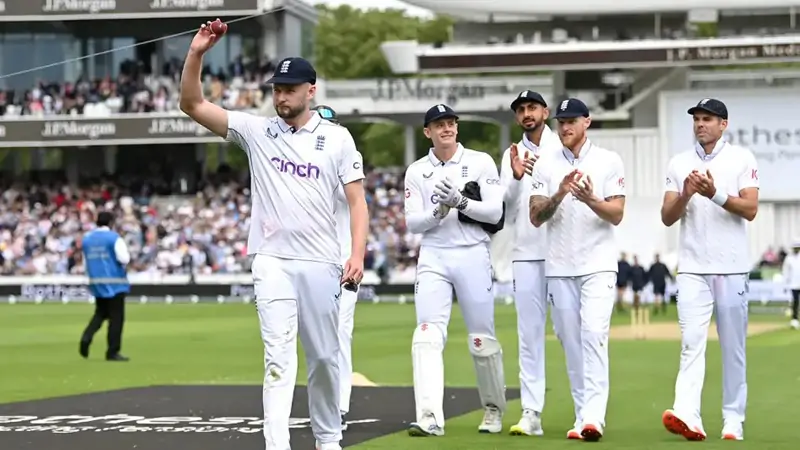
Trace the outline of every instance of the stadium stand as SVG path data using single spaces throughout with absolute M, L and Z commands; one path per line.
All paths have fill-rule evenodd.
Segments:
M 57 115 L 83 115 L 87 117 L 102 117 L 117 113 L 173 112 L 178 110 L 178 86 L 182 65 L 180 60 L 174 58 L 164 63 L 161 72 L 146 71 L 140 61 L 126 60 L 120 64 L 117 76 L 92 79 L 81 77 L 71 82 L 63 83 L 41 80 L 29 89 L 0 91 L 0 115 L 9 117 L 22 116 L 46 117 Z M 229 109 L 248 109 L 261 107 L 271 90 L 264 82 L 271 77 L 274 67 L 273 61 L 266 57 L 262 60 L 247 60 L 238 55 L 227 68 L 206 66 L 204 70 L 206 98 Z
M 249 192 L 247 182 L 215 180 L 211 177 L 203 181 L 194 195 L 177 204 L 157 205 L 154 201 L 155 186 L 146 178 L 121 185 L 109 179 L 90 181 L 81 186 L 68 185 L 16 184 L 4 187 L 0 207 L 0 266 L 2 275 L 83 274 L 84 269 L 79 249 L 81 235 L 93 227 L 95 214 L 100 209 L 114 210 L 121 231 L 132 252 L 131 273 L 185 274 L 240 273 L 249 270 L 246 245 L 249 226 Z M 414 265 L 418 245 L 417 236 L 407 233 L 402 215 L 403 203 L 402 171 L 373 169 L 368 172 L 367 186 L 371 217 L 367 268 L 388 275 L 388 270 L 403 271 Z M 172 194 L 169 190 L 159 189 L 159 194 Z

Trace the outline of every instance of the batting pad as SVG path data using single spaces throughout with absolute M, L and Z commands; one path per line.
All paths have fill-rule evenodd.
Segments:
M 434 415 L 437 425 L 444 427 L 443 399 L 444 395 L 444 375 L 443 350 L 445 341 L 443 328 L 440 324 L 428 323 L 422 323 L 417 326 L 413 334 L 412 347 L 413 379 L 417 421 L 421 420 L 424 415 L 429 413 Z
M 500 344 L 494 337 L 483 334 L 469 334 L 469 349 L 473 356 L 479 393 L 481 401 L 484 406 L 493 405 L 500 409 L 500 411 L 505 411 L 506 405 L 503 362 L 502 357 L 502 350 Z

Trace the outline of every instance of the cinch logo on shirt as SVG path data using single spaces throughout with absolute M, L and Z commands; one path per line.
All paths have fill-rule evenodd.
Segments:
M 297 164 L 293 162 L 283 160 L 277 157 L 270 158 L 275 165 L 276 168 L 281 172 L 286 173 L 303 178 L 313 178 L 318 179 L 320 176 L 320 168 L 310 163 L 306 164 Z

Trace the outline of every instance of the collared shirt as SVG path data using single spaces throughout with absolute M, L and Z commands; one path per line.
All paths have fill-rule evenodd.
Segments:
M 571 277 L 587 275 L 600 272 L 617 272 L 617 261 L 618 253 L 615 239 L 614 226 L 601 218 L 584 203 L 567 194 L 548 223 L 548 231 L 546 265 L 546 276 L 551 277 Z M 591 178 L 594 196 L 602 199 L 625 195 L 625 179 L 623 162 L 618 154 L 593 144 L 587 139 L 576 159 L 570 150 L 564 149 L 554 155 L 539 160 L 533 168 L 531 196 L 540 196 L 551 197 L 557 193 L 561 182 L 565 176 L 576 168 Z
M 680 230 L 678 264 L 679 271 L 683 273 L 710 274 L 727 274 L 748 273 L 752 267 L 746 228 L 746 220 L 725 210 L 700 194 L 694 194 L 688 203 L 686 213 L 680 221 Z M 742 190 L 749 188 L 758 188 L 757 163 L 751 150 L 719 140 L 710 156 L 706 154 L 698 144 L 692 149 L 675 155 L 669 162 L 665 185 L 665 192 L 681 193 L 685 180 L 694 169 L 705 175 L 709 170 L 713 178 L 716 189 L 730 196 L 739 197 Z
M 514 233 L 514 249 L 512 253 L 512 261 L 540 261 L 545 259 L 547 240 L 547 225 L 537 228 L 531 224 L 529 214 L 529 201 L 532 184 L 530 175 L 526 174 L 518 181 L 514 178 L 510 163 L 510 148 L 503 153 L 500 172 L 501 183 L 506 189 L 505 197 L 506 209 L 506 227 L 513 227 Z M 561 154 L 562 145 L 558 136 L 545 124 L 540 141 L 540 146 L 536 146 L 524 135 L 518 145 L 519 159 L 524 159 L 526 151 L 541 158 L 546 154 Z
M 418 160 L 408 167 L 405 177 L 405 216 L 408 230 L 416 234 L 423 234 L 421 245 L 433 247 L 452 247 L 473 245 L 490 240 L 488 233 L 475 224 L 465 224 L 458 220 L 458 212 L 454 207 L 443 220 L 436 218 L 434 212 L 439 208 L 438 199 L 434 194 L 435 185 L 447 177 L 456 184 L 456 188 L 461 190 L 468 181 L 477 181 L 481 190 L 481 202 L 470 200 L 469 204 L 472 209 L 463 212 L 476 220 L 489 223 L 496 223 L 502 215 L 503 198 L 504 190 L 500 184 L 496 163 L 488 154 L 468 149 L 459 144 L 454 156 L 448 161 L 440 161 L 434 154 L 432 148 L 427 156 Z
M 262 254 L 289 259 L 309 260 L 337 264 L 341 263 L 340 247 L 335 214 L 337 190 L 341 185 L 364 179 L 363 160 L 348 130 L 323 119 L 315 113 L 301 129 L 296 130 L 278 117 L 261 117 L 237 111 L 228 111 L 228 140 L 240 146 L 247 154 L 251 171 L 252 219 L 248 242 L 248 254 Z

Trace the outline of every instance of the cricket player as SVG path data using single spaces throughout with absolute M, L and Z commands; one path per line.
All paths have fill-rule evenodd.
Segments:
M 339 303 L 339 331 L 338 335 L 340 348 L 339 359 L 340 387 L 340 413 L 343 432 L 347 430 L 346 415 L 349 411 L 352 388 L 352 344 L 354 324 L 354 316 L 357 300 L 357 291 L 345 288 L 342 292 Z M 342 186 L 337 191 L 336 217 L 337 233 L 340 245 L 341 257 L 344 264 L 350 258 L 352 242 L 350 230 L 350 219 L 349 208 L 344 190 Z M 334 124 L 339 124 L 336 112 L 331 108 L 325 105 L 318 105 L 313 109 L 324 119 Z
M 723 102 L 715 99 L 704 99 L 687 111 L 692 116 L 696 143 L 694 148 L 674 156 L 668 164 L 665 191 L 661 213 L 663 223 L 668 227 L 680 220 L 677 285 L 678 293 L 677 310 L 682 336 L 682 347 L 673 408 L 664 412 L 662 420 L 667 430 L 691 440 L 704 440 L 706 436 L 701 419 L 701 397 L 705 374 L 705 357 L 709 324 L 714 312 L 722 355 L 723 381 L 722 411 L 723 417 L 722 439 L 742 440 L 747 394 L 745 345 L 748 321 L 748 275 L 752 266 L 748 246 L 746 223 L 753 220 L 757 214 L 759 185 L 756 159 L 750 150 L 726 142 L 723 136 L 728 124 L 728 111 Z
M 502 185 L 506 188 L 505 197 L 507 220 L 506 225 L 513 226 L 515 246 L 512 255 L 513 284 L 518 326 L 520 379 L 522 403 L 522 416 L 519 422 L 510 428 L 510 435 L 542 436 L 541 414 L 544 406 L 545 392 L 545 329 L 547 313 L 545 269 L 546 227 L 535 228 L 530 224 L 528 203 L 531 187 L 530 175 L 536 162 L 542 153 L 560 153 L 562 146 L 558 137 L 546 124 L 550 112 L 543 97 L 537 92 L 528 90 L 520 93 L 511 104 L 517 123 L 525 131 L 519 144 L 513 144 L 503 154 L 500 175 Z
M 625 188 L 623 163 L 619 155 L 594 144 L 587 138 L 586 131 L 591 122 L 588 108 L 581 100 L 570 98 L 559 103 L 556 115 L 563 151 L 551 158 L 541 158 L 533 168 L 530 204 L 530 222 L 538 228 L 549 221 L 546 262 L 547 290 L 556 334 L 564 348 L 574 404 L 576 419 L 572 429 L 567 432 L 568 439 L 600 440 L 603 435 L 609 392 L 608 340 L 611 316 L 615 306 L 618 250 L 615 245 L 614 228 L 622 221 L 625 204 Z
M 241 112 L 225 110 L 203 99 L 200 77 L 204 54 L 219 40 L 206 23 L 194 37 L 185 61 L 181 83 L 181 109 L 201 125 L 241 147 L 248 156 L 252 182 L 252 224 L 248 240 L 248 252 L 253 255 L 252 270 L 256 302 L 264 347 L 265 372 L 263 393 L 264 433 L 267 450 L 290 450 L 289 422 L 297 369 L 297 334 L 303 345 L 307 362 L 309 407 L 312 428 L 318 450 L 339 450 L 342 437 L 340 406 L 338 321 L 342 284 L 357 284 L 362 280 L 367 228 L 367 209 L 363 185 L 363 161 L 347 129 L 324 120 L 307 106 L 315 94 L 316 73 L 311 64 L 302 58 L 287 58 L 279 62 L 269 83 L 273 85 L 273 101 L 278 117 L 261 117 Z M 351 255 L 342 269 L 333 198 L 341 184 L 350 210 L 352 243 Z
M 411 436 L 440 436 L 444 434 L 445 419 L 443 410 L 444 376 L 443 350 L 446 342 L 454 289 L 466 324 L 469 350 L 473 357 L 481 405 L 485 408 L 484 419 L 477 429 L 481 432 L 496 433 L 502 432 L 502 416 L 506 405 L 502 350 L 495 336 L 492 271 L 489 248 L 490 237 L 485 227 L 491 228 L 502 219 L 504 190 L 500 184 L 496 164 L 489 155 L 464 148 L 458 141 L 458 116 L 449 106 L 439 104 L 431 108 L 424 117 L 424 134 L 434 143 L 428 154 L 408 167 L 405 177 L 405 219 L 410 233 L 422 234 L 415 285 L 415 301 L 417 324 L 412 341 L 412 358 L 416 416 L 408 431 Z M 470 183 L 478 183 L 481 200 L 470 199 L 460 190 Z

